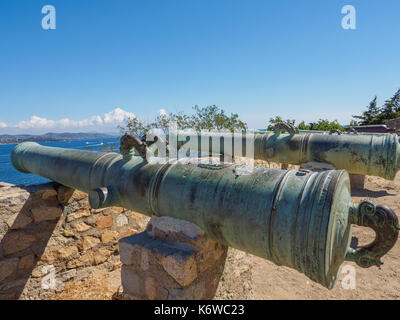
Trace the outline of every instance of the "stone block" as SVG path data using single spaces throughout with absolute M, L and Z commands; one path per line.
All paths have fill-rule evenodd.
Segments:
M 70 261 L 66 264 L 67 269 L 73 269 L 84 266 L 88 266 L 97 265 L 103 263 L 108 260 L 112 253 L 112 251 L 104 248 L 101 248 L 97 250 L 97 251 L 84 254 L 78 258 Z
M 41 205 L 37 206 L 34 206 L 31 210 L 35 223 L 39 223 L 44 221 L 48 221 L 55 220 L 60 218 L 62 214 L 62 210 L 61 207 L 57 206 L 50 206 Z
M 119 242 L 119 247 L 120 259 L 123 264 L 128 265 L 132 265 L 136 263 L 138 258 L 140 259 L 141 257 L 141 250 L 142 246 L 138 245 L 133 241 L 131 236 L 121 238 Z
M 100 248 L 100 249 L 94 252 L 93 255 L 93 264 L 96 265 L 103 263 L 109 258 L 112 253 L 113 252 L 104 248 Z
M 49 189 L 51 190 L 43 190 L 41 194 L 41 198 L 44 200 L 47 200 L 52 199 L 52 200 L 57 197 L 57 191 L 53 189 Z
M 16 293 L 14 292 L 10 293 L 4 294 L 0 294 L 0 300 L 15 300 L 16 298 Z
M 206 285 L 204 280 L 200 281 L 198 281 L 187 287 L 183 288 L 167 288 L 168 294 L 168 300 L 199 300 L 205 298 L 206 289 Z
M 128 229 L 120 235 L 120 239 L 130 236 L 137 233 L 137 231 L 133 229 L 130 228 Z
M 11 289 L 15 289 L 12 291 L 17 291 L 18 293 L 19 289 L 22 289 L 26 284 L 26 278 L 21 278 L 23 279 L 20 279 L 9 281 L 5 283 L 0 283 L 0 292 L 3 291 L 7 291 Z
M 157 296 L 157 291 L 156 280 L 152 277 L 146 277 L 144 283 L 145 288 L 145 292 L 146 298 L 150 300 L 154 300 Z
M 105 244 L 112 242 L 116 240 L 118 236 L 118 232 L 117 231 L 113 231 L 107 230 L 102 234 L 101 239 L 102 243 Z
M 76 236 L 74 230 L 69 226 L 68 226 L 63 230 L 62 235 L 65 237 L 74 237 Z
M 32 244 L 36 241 L 36 237 L 32 235 L 26 234 L 20 231 L 16 231 L 14 232 L 10 232 L 5 235 L 2 241 L 3 251 L 4 255 L 9 255 L 26 249 L 32 246 Z
M 75 212 L 72 213 L 67 216 L 66 221 L 69 222 L 79 219 L 83 217 L 87 217 L 91 215 L 91 213 L 89 209 L 80 209 Z
M 17 258 L 10 258 L 12 259 L 8 259 L 0 260 L 0 282 L 2 281 L 11 275 L 16 271 L 18 264 L 19 259 Z
M 32 253 L 25 256 L 20 259 L 18 266 L 19 269 L 24 269 L 28 270 L 33 268 L 35 263 L 35 258 L 33 253 Z
M 84 254 L 78 258 L 70 261 L 68 261 L 67 266 L 66 264 L 67 269 L 73 269 L 84 266 L 89 266 L 93 264 L 93 253 L 91 252 Z
M 187 222 L 167 217 L 151 219 L 145 231 L 119 240 L 120 259 L 123 264 L 123 270 L 122 283 L 125 296 L 134 299 L 212 299 L 215 293 L 222 274 L 226 256 L 227 248 L 210 239 L 196 226 Z
M 84 232 L 90 230 L 92 227 L 88 225 L 82 221 L 72 224 L 71 225 L 74 231 L 79 232 Z
M 74 189 L 66 186 L 60 185 L 59 185 L 56 187 L 57 199 L 61 205 L 67 205 L 72 199 L 71 200 L 73 193 L 74 195 Z
M 79 201 L 84 199 L 88 197 L 88 195 L 87 194 L 83 192 L 78 190 L 74 190 L 73 194 L 72 195 L 72 199 L 76 201 Z
M 350 183 L 352 191 L 353 190 L 360 190 L 364 189 L 365 181 L 365 175 L 351 174 L 349 174 L 350 178 Z
M 144 279 L 137 272 L 133 270 L 128 266 L 123 265 L 121 271 L 121 280 L 124 290 L 131 294 L 132 294 L 141 298 L 145 298 L 146 297 L 145 292 Z
M 113 214 L 118 214 L 122 213 L 127 209 L 120 207 L 111 207 L 110 209 Z
M 83 251 L 86 251 L 96 246 L 100 243 L 100 240 L 98 238 L 90 236 L 86 236 L 81 239 L 81 240 L 79 248 Z
M 64 260 L 70 258 L 76 254 L 78 253 L 78 247 L 76 246 L 70 246 L 68 247 L 63 247 L 53 250 L 45 252 L 41 257 L 41 261 L 44 261 L 50 263 L 56 260 Z
M 161 263 L 165 271 L 171 276 L 183 287 L 187 286 L 195 280 L 197 276 L 197 269 L 195 260 L 192 252 L 184 251 L 183 250 L 167 256 L 162 259 Z
M 196 247 L 202 244 L 202 239 L 205 235 L 203 231 L 196 225 L 186 221 L 169 217 L 159 217 L 155 218 L 153 217 L 148 223 L 146 230 L 149 235 L 156 238 L 177 243 L 183 243 L 192 245 Z
M 101 229 L 105 229 L 111 227 L 113 223 L 113 220 L 111 215 L 102 215 L 97 221 L 97 227 Z
M 7 225 L 8 225 L 10 229 L 23 229 L 27 227 L 32 221 L 32 218 L 31 218 L 24 213 L 23 212 L 12 215 L 8 220 L 7 218 Z
M 165 257 L 173 254 L 180 250 L 192 250 L 194 248 L 180 244 L 168 242 L 150 237 L 145 231 L 119 240 L 119 249 L 121 262 L 126 265 L 134 266 L 141 270 L 146 271 L 149 267 L 149 265 L 157 265 L 160 270 L 164 268 L 160 265 L 160 261 Z
M 86 223 L 92 226 L 96 226 L 96 225 L 98 218 L 96 215 L 93 215 L 89 216 L 89 217 L 85 219 Z

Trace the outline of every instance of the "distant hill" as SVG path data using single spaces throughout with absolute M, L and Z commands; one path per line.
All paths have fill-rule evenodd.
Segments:
M 114 138 L 118 136 L 116 135 L 96 133 L 47 133 L 42 135 L 0 135 L 0 144 L 10 144 L 19 143 L 27 141 L 39 142 L 58 141 L 83 140 L 81 139 L 93 139 Z

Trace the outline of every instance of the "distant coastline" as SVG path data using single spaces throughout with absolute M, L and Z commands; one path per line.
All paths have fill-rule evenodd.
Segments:
M 5 135 L 7 134 L 0 135 L 0 145 L 15 144 L 28 141 L 37 142 L 63 141 L 68 141 L 90 139 L 98 139 L 115 138 L 119 135 L 115 134 L 89 133 L 47 133 L 42 135 L 31 135 L 27 134 L 15 135 Z

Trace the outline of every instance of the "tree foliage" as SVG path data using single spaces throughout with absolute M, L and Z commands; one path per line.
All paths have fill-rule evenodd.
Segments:
M 191 124 L 193 128 L 197 131 L 199 131 L 203 129 L 208 130 L 216 129 L 217 130 L 228 130 L 232 132 L 240 130 L 247 130 L 247 124 L 241 120 L 239 118 L 238 114 L 231 114 L 230 116 L 226 115 L 225 111 L 214 105 L 211 106 L 203 107 L 196 106 L 193 108 L 195 112 L 190 118 Z
M 183 112 L 173 113 L 161 113 L 151 122 L 146 123 L 137 118 L 129 118 L 124 127 L 120 127 L 121 132 L 125 133 L 126 132 L 142 137 L 151 129 L 161 129 L 166 135 L 168 132 L 170 121 L 175 121 L 178 130 L 193 129 L 197 131 L 204 130 L 228 130 L 232 132 L 238 130 L 247 130 L 247 124 L 241 120 L 239 118 L 238 114 L 233 114 L 227 115 L 225 111 L 216 105 L 202 107 L 196 106 L 193 107 L 193 114 L 187 114 Z
M 325 131 L 338 130 L 343 131 L 345 130 L 343 126 L 339 124 L 337 120 L 331 121 L 327 119 L 320 119 L 316 122 L 314 122 L 307 124 L 306 125 L 305 121 L 301 121 L 297 127 L 300 130 L 314 130 Z M 276 118 L 271 118 L 269 122 L 269 125 L 267 129 L 269 131 L 273 131 L 276 124 L 281 122 L 285 122 L 290 124 L 294 126 L 296 126 L 296 122 L 295 120 L 291 120 L 289 119 L 285 121 L 283 121 L 282 117 L 278 116 L 274 117 Z
M 390 98 L 385 101 L 382 107 L 377 107 L 377 96 L 370 102 L 366 109 L 361 115 L 357 116 L 357 115 L 352 117 L 358 120 L 356 123 L 358 125 L 366 125 L 383 124 L 387 122 L 388 120 L 400 117 L 400 89 Z
M 159 113 L 152 122 L 144 122 L 137 118 L 129 118 L 124 127 L 119 127 L 122 133 L 128 132 L 137 136 L 142 137 L 151 129 L 160 129 L 167 135 L 169 126 L 171 120 L 175 121 L 178 130 L 193 129 L 199 132 L 201 130 L 224 130 L 234 131 L 247 129 L 247 124 L 239 119 L 238 114 L 233 114 L 227 115 L 225 111 L 216 105 L 201 107 L 195 105 L 192 113 L 176 112 L 178 113 Z M 361 125 L 382 124 L 386 123 L 389 119 L 400 117 L 400 88 L 391 98 L 385 101 L 382 107 L 377 107 L 377 96 L 375 96 L 361 115 L 352 117 L 355 119 L 350 122 L 350 126 Z M 337 130 L 344 131 L 345 129 L 337 120 L 331 121 L 327 119 L 319 119 L 318 121 L 309 123 L 308 124 L 301 120 L 297 126 L 299 130 L 315 130 L 326 131 Z M 274 118 L 270 118 L 267 130 L 271 131 L 277 123 L 286 122 L 295 126 L 297 121 L 290 119 L 284 120 L 279 115 Z
M 294 126 L 296 121 L 294 120 L 286 119 L 288 120 L 283 120 L 281 116 L 277 116 L 274 118 L 270 118 L 268 127 L 267 128 L 268 131 L 273 131 L 276 124 L 283 122 L 285 122 Z

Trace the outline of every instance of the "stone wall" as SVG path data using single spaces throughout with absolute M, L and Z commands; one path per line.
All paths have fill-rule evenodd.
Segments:
M 98 210 L 90 210 L 86 194 L 78 191 L 68 194 L 68 190 L 61 193 L 59 187 L 55 184 L 50 184 L 27 187 L 0 183 L 0 299 L 50 299 L 63 291 L 69 284 L 89 279 L 93 273 L 102 270 L 108 273 L 114 270 L 119 270 L 121 265 L 118 250 L 118 240 L 122 238 L 144 230 L 149 218 L 122 208 L 110 208 Z

